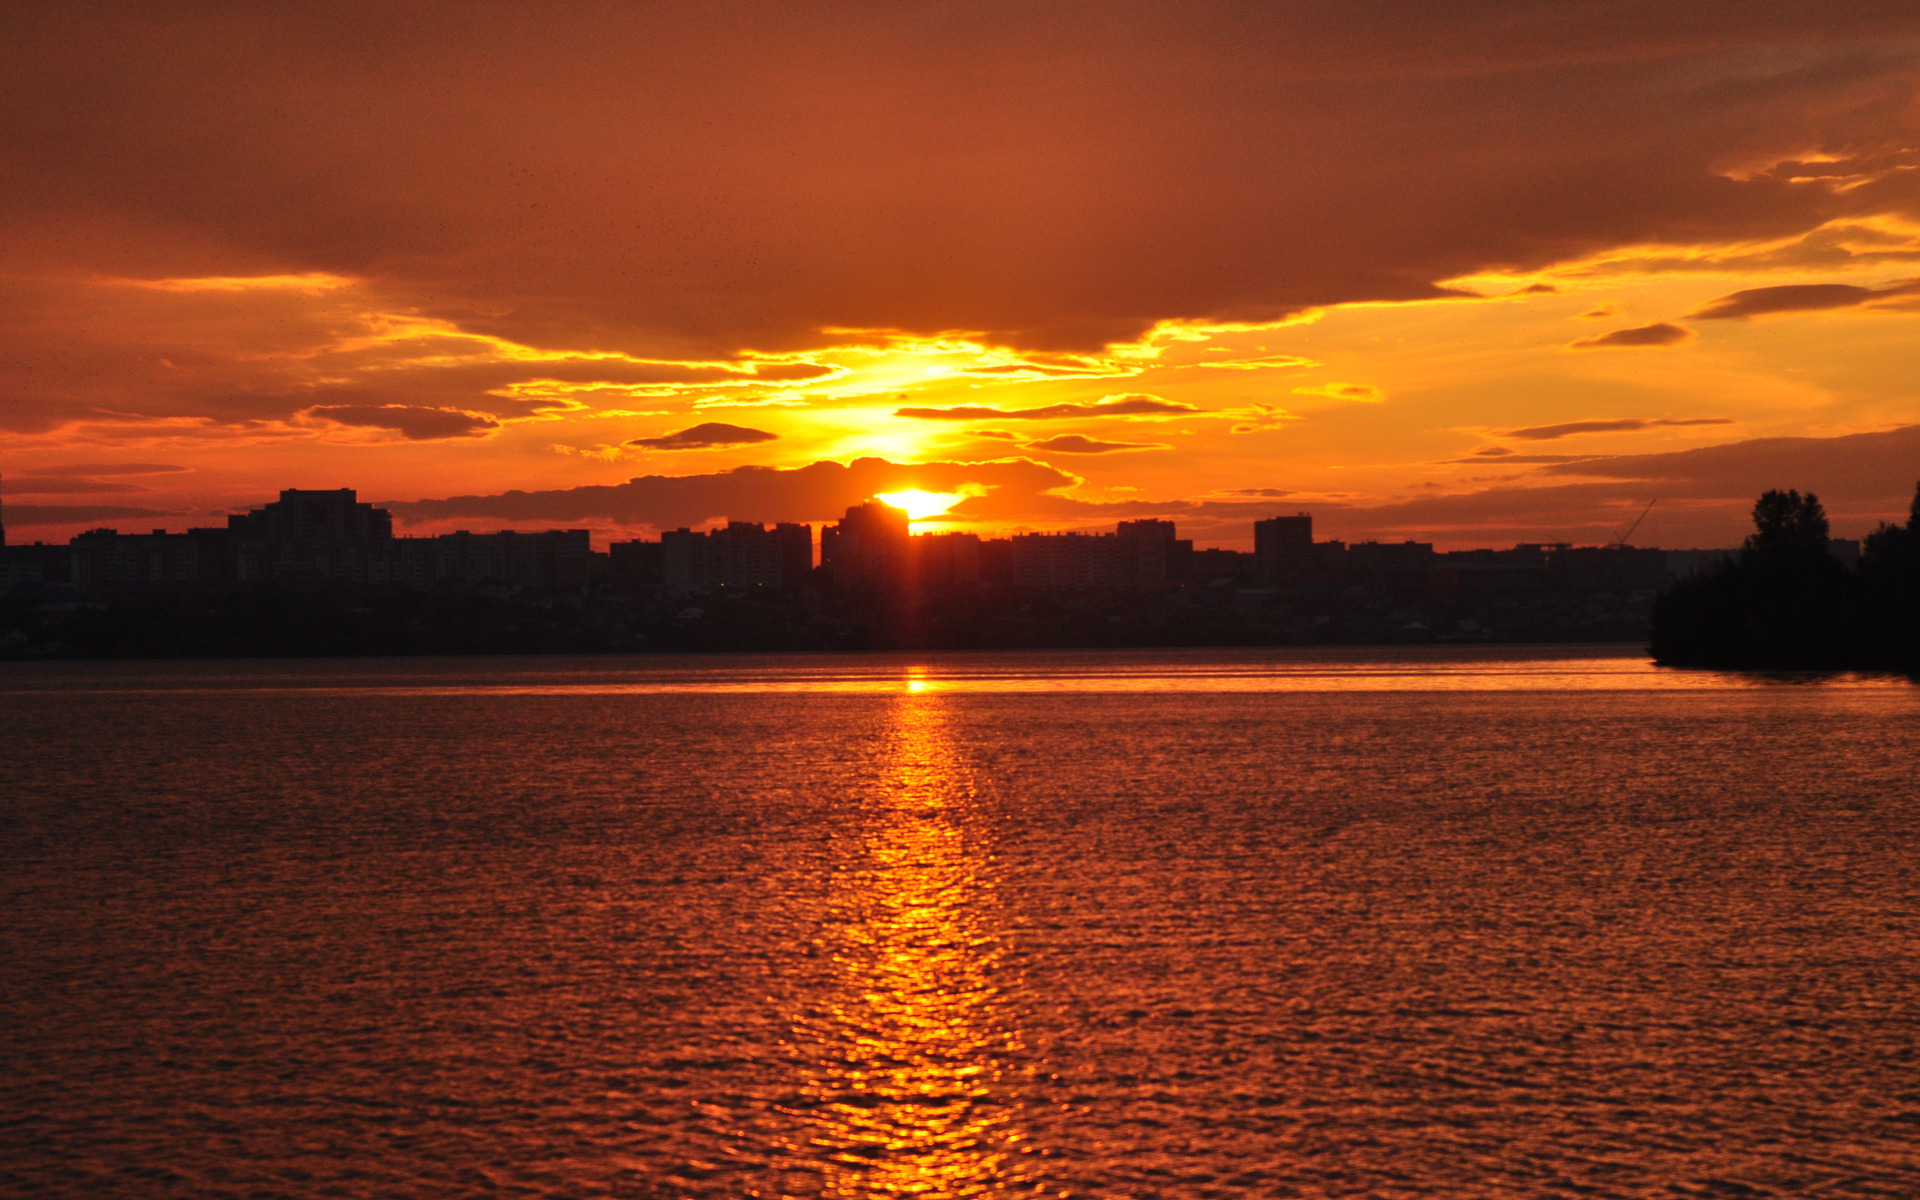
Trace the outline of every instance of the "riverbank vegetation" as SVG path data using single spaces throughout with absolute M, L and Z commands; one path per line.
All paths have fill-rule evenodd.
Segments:
M 1657 599 L 1653 611 L 1650 648 L 1656 660 L 1665 665 L 1765 669 L 1857 669 L 1920 672 L 1920 487 L 1906 526 L 1886 524 L 1863 540 L 1858 566 L 1850 569 L 1829 553 L 1829 522 L 1816 495 L 1769 490 L 1757 500 L 1753 513 L 1755 529 L 1737 557 L 1706 574 L 1675 582 Z

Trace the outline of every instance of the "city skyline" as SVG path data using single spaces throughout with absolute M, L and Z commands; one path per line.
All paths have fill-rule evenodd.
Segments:
M 1256 521 L 1254 552 L 1195 546 L 1170 520 L 1121 520 L 1109 531 L 1025 532 L 998 539 L 951 531 L 912 534 L 908 511 L 874 499 L 850 507 L 814 539 L 811 525 L 734 520 L 704 533 L 684 528 L 595 550 L 585 528 L 397 535 L 391 515 L 348 489 L 287 489 L 262 506 L 186 532 L 90 530 L 61 545 L 0 546 L 0 597 L 14 626 L 0 640 L 0 656 L 21 658 L 137 654 L 580 653 L 749 649 L 835 649 L 1597 641 L 1641 638 L 1661 589 L 1732 560 L 1732 552 L 1554 544 L 1438 552 L 1432 543 L 1318 540 L 1306 511 Z M 1847 567 L 1859 559 L 1859 542 L 1821 543 Z
M 1177 521 L 1151 517 L 1114 521 L 1115 531 L 1081 526 L 1042 529 L 1018 528 L 993 537 L 944 527 L 938 516 L 925 520 L 914 515 L 913 504 L 940 497 L 915 492 L 879 494 L 847 507 L 837 521 L 777 522 L 731 514 L 692 526 L 659 529 L 655 537 L 601 543 L 604 547 L 636 544 L 671 545 L 678 539 L 721 539 L 742 531 L 771 535 L 806 531 L 810 566 L 831 562 L 830 544 L 843 530 L 863 528 L 876 521 L 886 525 L 885 537 L 911 540 L 965 537 L 977 542 L 1064 538 L 1131 537 L 1174 540 Z M 218 514 L 225 524 L 176 530 L 161 526 L 122 529 L 114 524 L 99 524 L 73 536 L 179 536 L 185 533 L 232 532 L 258 538 L 270 527 L 279 541 L 310 541 L 308 535 L 279 531 L 294 519 L 280 514 L 316 505 L 341 509 L 330 522 L 341 527 L 321 537 L 425 542 L 454 536 L 486 536 L 492 533 L 570 535 L 584 548 L 593 545 L 592 530 L 552 528 L 456 529 L 422 534 L 397 530 L 387 504 L 361 500 L 355 488 L 303 489 L 280 489 L 277 499 Z M 1323 545 L 1345 546 L 1343 539 L 1314 540 L 1313 517 L 1305 508 L 1286 514 L 1276 505 L 1265 505 L 1270 515 L 1253 519 L 1247 548 L 1198 546 L 1193 538 L 1183 539 L 1186 547 L 1277 558 L 1292 558 Z M 1634 548 L 1627 537 L 1641 527 L 1655 500 L 1604 543 L 1602 548 Z M 61 545 L 42 539 L 7 539 L 7 504 L 0 499 L 0 548 Z M 1513 548 L 1576 546 L 1568 541 L 1514 542 Z M 1355 545 L 1393 544 L 1373 537 Z M 1508 547 L 1476 546 L 1465 550 L 1482 551 Z M 792 567 L 792 553 L 777 554 Z M 857 558 L 859 535 L 850 542 Z

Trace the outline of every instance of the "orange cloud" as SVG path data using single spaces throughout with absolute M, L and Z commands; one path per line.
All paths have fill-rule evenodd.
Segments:
M 11 22 L 4 143 L 10 262 L 86 261 L 96 273 L 183 281 L 240 278 L 369 280 L 400 311 L 528 345 L 699 357 L 822 344 L 821 329 L 965 330 L 1035 351 L 1094 351 L 1172 320 L 1263 321 L 1334 303 L 1424 299 L 1458 293 L 1438 283 L 1495 264 L 1522 271 L 1642 242 L 1770 242 L 1843 218 L 1915 210 L 1910 171 L 1913 11 L 1874 3 L 1818 13 L 1777 0 L 1714 11 L 1504 9 L 1224 7 L 1173 20 L 1162 6 L 1118 0 L 1103 6 L 878 14 L 863 4 L 765 10 L 745 24 L 700 6 L 534 15 L 426 4 L 371 67 L 351 14 L 327 36 L 298 5 L 193 14 L 67 8 Z M 1752 62 L 1789 54 L 1797 69 L 1754 75 Z M 407 121 L 366 122 L 368 112 L 409 113 Z
M 1569 346 L 1576 349 L 1664 347 L 1680 344 L 1693 338 L 1692 331 L 1673 323 L 1660 322 L 1649 325 L 1612 331 L 1606 334 L 1574 341 Z

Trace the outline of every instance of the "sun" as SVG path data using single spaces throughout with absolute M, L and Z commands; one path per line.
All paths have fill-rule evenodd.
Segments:
M 905 509 L 913 521 L 945 514 L 964 498 L 963 493 L 932 493 L 916 489 L 888 493 L 876 494 L 876 498 L 898 508 Z

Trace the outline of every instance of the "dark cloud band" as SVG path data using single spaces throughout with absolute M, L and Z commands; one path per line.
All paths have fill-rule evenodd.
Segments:
M 1109 441 L 1076 434 L 1067 434 L 1025 444 L 1026 449 L 1046 452 L 1074 454 L 1099 454 L 1169 448 L 1165 444 Z
M 1878 288 L 1836 284 L 1785 285 L 1742 290 L 1712 301 L 1693 314 L 1694 319 L 1709 320 L 1744 319 L 1768 314 L 1830 310 L 1858 307 L 1920 295 L 1920 282 L 1909 282 Z
M 661 436 L 633 439 L 624 444 L 631 447 L 656 450 L 697 450 L 757 444 L 777 440 L 778 434 L 720 422 L 707 422 Z
M 306 410 L 307 415 L 343 426 L 382 429 L 398 433 L 407 440 L 433 440 L 484 435 L 500 428 L 500 422 L 486 415 L 459 410 L 396 405 L 317 405 Z
M 1501 436 L 1530 441 L 1552 440 L 1580 434 L 1625 432 L 1657 427 L 1677 427 L 1727 425 L 1735 423 L 1730 419 L 1713 417 L 1695 418 L 1629 418 L 1586 420 L 1523 428 L 1506 431 Z M 1495 451 L 1480 451 L 1482 455 L 1496 456 Z

